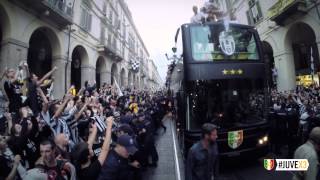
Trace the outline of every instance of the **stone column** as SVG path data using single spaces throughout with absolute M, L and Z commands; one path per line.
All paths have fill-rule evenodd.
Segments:
M 8 68 L 12 68 L 16 69 L 18 65 L 21 61 L 26 61 L 28 56 L 28 49 L 29 45 L 26 43 L 13 39 L 6 39 L 1 42 L 0 53 L 0 73 L 2 74 L 6 67 Z
M 292 52 L 286 52 L 279 55 L 275 55 L 274 59 L 275 61 L 275 65 L 277 69 L 278 73 L 277 82 L 277 89 L 280 91 L 284 91 L 291 90 L 295 89 L 296 85 L 296 79 L 295 70 L 294 57 Z
M 124 80 L 122 87 L 126 87 L 130 84 L 128 84 L 128 79 L 125 75 Z
M 81 86 L 84 86 L 85 82 L 85 81 L 89 81 L 91 84 L 94 80 L 95 81 L 96 78 L 94 77 L 96 76 L 95 69 L 96 71 L 95 67 L 89 66 L 81 66 Z
M 67 61 L 65 56 L 54 56 L 52 59 L 52 67 L 56 66 L 58 68 L 53 74 L 54 80 L 54 84 L 53 95 L 55 99 L 59 99 L 63 97 L 64 93 L 65 94 L 69 84 L 71 83 L 65 81 L 69 78 L 70 74 L 66 73 L 66 65 Z M 66 86 L 67 83 L 67 88 Z
M 69 61 L 65 63 L 67 63 L 67 70 L 66 68 L 67 72 L 66 75 L 67 73 L 66 79 L 67 83 L 67 87 L 68 89 L 71 85 L 71 70 L 72 66 L 71 62 L 72 64 L 72 59 L 69 59 Z

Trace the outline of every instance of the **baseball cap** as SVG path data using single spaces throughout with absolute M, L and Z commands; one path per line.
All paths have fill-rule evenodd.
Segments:
M 134 133 L 133 129 L 129 126 L 131 125 L 126 124 L 123 124 L 116 130 L 120 131 L 124 131 L 122 132 L 129 134 L 127 135 L 132 136 Z
M 117 143 L 118 144 L 125 147 L 128 152 L 128 153 L 132 155 L 133 154 L 137 151 L 137 149 L 134 144 L 134 141 L 132 137 L 128 135 L 123 135 L 119 137 L 118 136 Z

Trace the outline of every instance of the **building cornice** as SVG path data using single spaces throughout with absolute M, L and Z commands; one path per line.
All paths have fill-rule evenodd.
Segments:
M 3 46 L 7 44 L 12 44 L 26 48 L 29 48 L 29 44 L 18 40 L 16 39 L 10 38 L 8 38 L 1 41 L 1 46 Z

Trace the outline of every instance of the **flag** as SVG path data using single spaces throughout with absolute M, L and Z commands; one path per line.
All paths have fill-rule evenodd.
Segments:
M 271 170 L 274 168 L 275 164 L 275 163 L 274 159 L 264 159 L 264 167 L 265 169 L 270 171 Z
M 124 95 L 123 94 L 120 87 L 119 86 L 116 79 L 113 77 L 114 78 L 114 82 L 116 86 L 118 93 L 118 94 L 120 97 Z

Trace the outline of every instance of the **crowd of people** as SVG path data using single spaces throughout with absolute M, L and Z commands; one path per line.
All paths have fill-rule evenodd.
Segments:
M 281 92 L 274 90 L 271 93 L 271 117 L 269 118 L 271 122 L 271 143 L 274 148 L 275 146 L 275 153 L 280 154 L 281 146 L 288 145 L 288 158 L 301 159 L 308 159 L 309 165 L 308 171 L 294 173 L 293 180 L 302 179 L 312 180 L 315 179 L 320 179 L 318 163 L 319 164 L 318 156 L 320 144 L 320 87 L 315 84 L 308 87 L 297 86 L 295 90 Z
M 311 128 L 316 126 L 320 126 L 320 87 L 316 85 L 312 85 L 308 87 L 299 86 L 293 91 L 289 91 L 279 92 L 275 90 L 271 92 L 272 99 L 273 111 L 288 114 L 297 115 L 300 122 L 299 123 L 302 128 L 304 132 L 310 132 Z
M 32 180 L 48 179 L 52 180 L 69 179 L 130 180 L 141 179 L 143 172 L 149 168 L 157 166 L 158 154 L 155 145 L 156 130 L 162 127 L 165 132 L 166 129 L 162 121 L 168 109 L 169 100 L 160 92 L 149 93 L 149 92 L 127 89 L 121 91 L 119 87 L 106 84 L 99 88 L 93 83 L 86 82 L 84 87 L 76 93 L 73 85 L 61 99 L 54 99 L 52 93 L 53 81 L 51 77 L 56 67 L 41 78 L 29 71 L 28 64 L 25 62 L 20 64 L 18 70 L 6 69 L 2 78 L 3 82 L 3 89 L 0 94 L 0 179 L 15 180 L 15 179 Z

